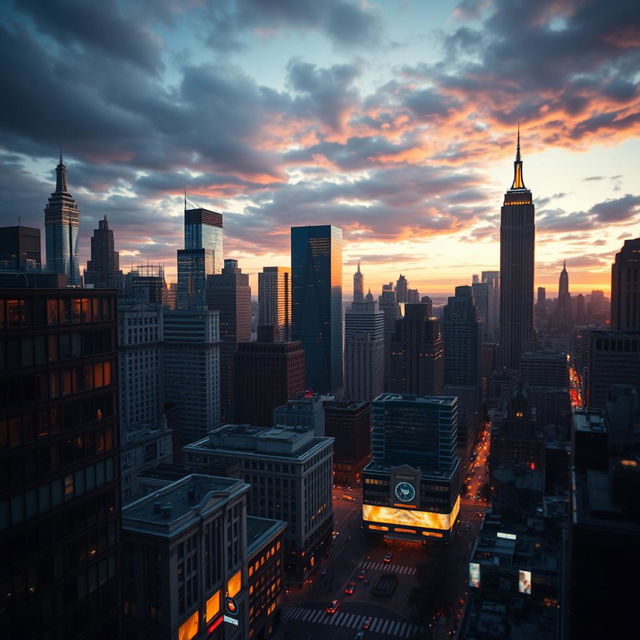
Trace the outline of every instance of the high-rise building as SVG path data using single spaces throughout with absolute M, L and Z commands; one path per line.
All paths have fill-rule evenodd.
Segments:
M 114 292 L 72 288 L 66 289 L 7 289 L 0 291 L 0 353 L 5 354 L 0 371 L 0 543 L 0 582 L 3 586 L 0 626 L 5 636 L 37 640 L 45 638 L 108 639 L 120 637 L 120 497 L 116 325 L 116 301 Z
M 219 273 L 222 267 L 223 245 L 223 217 L 220 213 L 201 208 L 187 210 L 185 201 L 184 222 L 184 249 L 177 251 L 178 281 L 178 308 L 182 310 L 202 308 L 206 303 L 205 299 L 208 276 Z
M 389 390 L 398 393 L 425 395 L 442 395 L 444 383 L 444 342 L 440 329 L 440 324 L 437 318 L 428 316 L 428 304 L 406 304 L 404 317 L 396 321 L 396 329 L 391 340 L 390 373 Z
M 444 306 L 443 314 L 442 331 L 444 338 L 445 350 L 444 381 L 445 385 L 464 386 L 477 386 L 479 381 L 480 329 L 471 286 L 457 286 L 455 290 L 455 296 L 448 298 L 448 304 Z
M 363 513 L 364 526 L 368 532 L 391 538 L 416 540 L 435 539 L 449 539 L 458 515 L 460 504 L 460 460 L 456 454 L 457 397 L 433 397 L 384 393 L 373 402 L 371 412 L 371 462 L 364 468 Z
M 177 408 L 178 419 L 174 436 L 180 446 L 201 438 L 220 424 L 220 373 L 219 313 L 214 311 L 165 311 L 163 319 L 164 354 L 164 385 L 166 402 L 174 404 Z
M 534 310 L 535 316 L 535 324 L 537 328 L 543 327 L 546 323 L 546 287 L 538 287 L 537 292 L 537 298 Z
M 165 301 L 167 288 L 164 273 L 164 267 L 160 264 L 147 264 L 133 267 L 131 271 L 126 274 L 124 282 L 125 297 L 148 303 L 162 305 Z
M 357 267 L 357 271 L 353 277 L 353 302 L 358 303 L 363 302 L 364 298 L 364 288 L 363 275 L 360 269 L 360 261 L 358 261 Z
M 56 168 L 56 190 L 51 195 L 45 210 L 46 260 L 47 269 L 55 273 L 66 274 L 69 285 L 80 285 L 80 274 L 78 256 L 78 245 L 79 213 L 77 204 L 68 191 L 67 178 L 67 169 L 60 154 L 60 163 Z
M 234 380 L 234 356 L 238 343 L 251 341 L 251 293 L 248 274 L 243 274 L 236 260 L 226 259 L 221 273 L 209 276 L 207 280 L 207 299 L 208 309 L 219 311 L 220 325 L 220 408 L 222 420 L 230 422 L 233 418 L 234 400 L 233 396 Z
M 40 270 L 42 266 L 41 255 L 40 229 L 18 225 L 16 226 L 0 227 L 0 269 L 5 269 L 23 272 L 33 270 Z
M 534 210 L 531 193 L 524 185 L 520 152 L 520 140 L 518 131 L 517 153 L 514 165 L 514 178 L 511 188 L 506 192 L 501 212 L 500 243 L 500 358 L 502 365 L 515 370 L 519 367 L 522 352 L 530 348 L 534 342 L 533 319 L 533 298 L 535 235 Z
M 119 268 L 119 253 L 115 250 L 113 230 L 109 228 L 106 214 L 103 219 L 98 222 L 98 229 L 94 230 L 91 240 L 91 258 L 87 263 L 87 267 L 85 271 L 85 283 L 93 285 L 97 288 L 114 288 L 120 290 L 123 285 L 123 275 Z
M 612 266 L 611 283 L 611 325 L 613 330 L 630 331 L 640 330 L 640 287 L 637 276 L 640 265 L 640 237 L 630 240 L 625 240 L 623 247 L 615 256 L 615 261 Z
M 349 400 L 367 402 L 378 396 L 384 389 L 384 312 L 377 310 L 377 304 L 372 299 L 368 302 L 354 302 L 345 315 L 345 395 Z
M 287 267 L 264 267 L 262 272 L 258 274 L 258 293 L 259 313 L 258 326 L 274 326 L 277 330 L 276 338 L 280 341 L 291 341 L 291 270 Z
M 342 338 L 342 229 L 330 225 L 291 227 L 292 296 L 293 339 L 301 341 L 305 352 L 307 385 L 317 392 L 324 393 L 341 391 L 343 383 Z
M 258 426 L 273 426 L 273 410 L 284 404 L 298 392 L 303 391 L 305 387 L 304 352 L 300 342 L 274 342 L 274 327 L 270 324 L 266 327 L 258 327 L 258 341 L 239 343 L 235 356 L 234 370 L 235 380 L 234 394 L 235 406 L 235 419 L 237 423 Z
M 571 298 L 569 290 L 569 282 L 568 273 L 566 267 L 566 261 L 564 261 L 563 268 L 560 274 L 559 279 L 558 297 L 555 312 L 555 323 L 556 327 L 565 330 L 569 329 L 572 324 L 572 315 Z
M 398 303 L 406 303 L 408 295 L 408 283 L 406 277 L 401 273 L 396 283 L 395 291 L 396 293 L 396 299 Z
M 391 379 L 391 343 L 395 329 L 397 320 L 401 318 L 400 306 L 397 301 L 396 297 L 396 293 L 393 288 L 393 284 L 391 282 L 382 286 L 382 291 L 379 297 L 379 308 L 384 314 L 384 389 L 390 389 Z
M 420 303 L 420 299 L 419 290 L 417 289 L 408 289 L 407 294 L 407 301 L 409 304 L 413 304 Z
M 589 314 L 593 320 L 600 321 L 606 321 L 610 316 L 610 309 L 603 291 L 599 290 L 592 290 L 589 303 Z
M 303 426 L 312 428 L 316 436 L 325 436 L 325 423 L 323 402 L 333 396 L 322 396 L 311 391 L 306 391 L 297 394 L 285 404 L 275 408 L 273 414 L 273 424 L 277 426 Z
M 252 516 L 283 519 L 289 525 L 283 535 L 286 554 L 286 571 L 291 581 L 302 583 L 325 550 L 325 545 L 333 529 L 332 484 L 333 438 L 317 437 L 311 427 L 286 427 L 264 428 L 233 424 L 227 424 L 210 432 L 209 436 L 184 447 L 185 466 L 193 472 L 207 473 L 211 462 L 216 459 L 239 463 L 242 477 L 253 486 L 247 498 L 247 511 Z

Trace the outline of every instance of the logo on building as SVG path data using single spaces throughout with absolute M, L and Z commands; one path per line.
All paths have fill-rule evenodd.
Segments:
M 395 488 L 395 494 L 398 499 L 402 502 L 406 502 L 407 503 L 413 501 L 416 495 L 415 487 L 409 482 L 404 481 L 398 483 Z

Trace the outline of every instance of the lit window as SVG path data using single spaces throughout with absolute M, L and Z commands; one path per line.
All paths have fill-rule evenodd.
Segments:
M 242 586 L 241 581 L 241 571 L 239 570 L 236 574 L 229 579 L 227 583 L 227 592 L 229 597 L 235 597 L 240 590 Z
M 70 496 L 74 494 L 74 485 L 73 476 L 71 475 L 67 475 L 64 479 L 64 492 L 65 496 Z
M 197 610 L 179 627 L 178 632 L 178 640 L 191 640 L 195 637 L 198 632 L 199 618 Z
M 220 611 L 220 590 L 218 590 L 207 600 L 206 605 L 206 619 L 207 623 L 211 621 Z

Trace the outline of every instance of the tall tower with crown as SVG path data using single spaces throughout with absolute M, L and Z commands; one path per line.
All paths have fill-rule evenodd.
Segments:
M 514 176 L 511 188 L 506 192 L 501 210 L 500 243 L 500 348 L 499 352 L 501 364 L 510 369 L 519 369 L 522 352 L 533 347 L 534 338 L 533 319 L 533 301 L 535 241 L 534 207 L 531 193 L 524 184 L 520 148 L 520 136 L 518 127 L 516 158 L 514 164 Z
M 47 270 L 67 275 L 69 285 L 81 285 L 78 255 L 78 245 L 79 213 L 77 204 L 68 191 L 67 180 L 67 169 L 60 152 L 60 160 L 56 170 L 56 190 L 50 197 L 44 211 L 45 215 L 46 260 Z
M 363 302 L 364 293 L 363 280 L 363 275 L 360 269 L 360 261 L 358 261 L 357 267 L 357 271 L 353 277 L 353 302 L 358 303 Z

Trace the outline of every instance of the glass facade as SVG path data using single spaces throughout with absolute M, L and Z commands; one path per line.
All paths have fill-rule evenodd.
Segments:
M 342 229 L 329 225 L 319 226 L 295 227 L 291 228 L 292 292 L 292 309 L 293 339 L 301 341 L 305 352 L 307 385 L 315 391 L 323 393 L 339 390 L 342 386 L 343 371 L 342 362 Z

